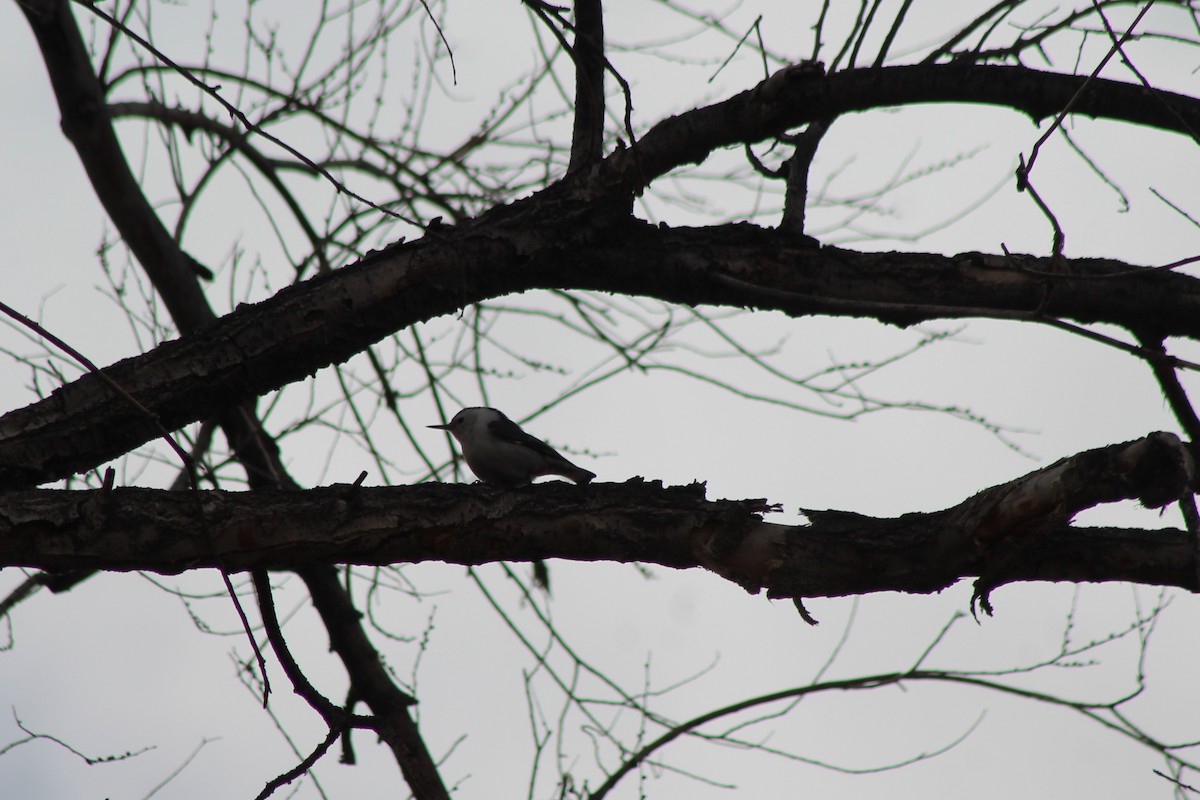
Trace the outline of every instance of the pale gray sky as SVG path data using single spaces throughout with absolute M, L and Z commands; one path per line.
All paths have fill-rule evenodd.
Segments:
M 840 508 L 883 516 L 941 508 L 1063 456 L 1175 427 L 1146 367 L 1110 349 L 1048 329 L 985 320 L 873 378 L 868 388 L 879 396 L 963 407 L 1023 431 L 1012 438 L 1034 458 L 1018 454 L 978 427 L 937 414 L 894 411 L 844 423 L 745 401 L 678 376 L 625 374 L 532 422 L 530 431 L 601 455 L 585 464 L 607 482 L 640 475 L 674 484 L 707 480 L 710 498 L 767 497 L 795 521 L 797 507 Z M 145 797 L 204 741 L 200 754 L 156 798 L 249 797 L 296 761 L 272 722 L 234 676 L 248 649 L 215 573 L 159 578 L 162 584 L 209 597 L 184 602 L 135 574 L 98 576 L 65 596 L 40 595 L 16 611 L 13 647 L 0 656 L 0 745 L 22 738 L 13 717 L 94 757 L 155 748 L 125 762 L 90 767 L 50 741 L 31 742 L 0 757 L 0 795 L 28 799 Z M 616 797 L 976 797 L 1170 797 L 1153 755 L 1065 712 L 955 688 L 926 686 L 811 698 L 778 725 L 769 745 L 859 770 L 941 748 L 979 721 L 968 741 L 939 758 L 896 771 L 858 777 L 747 752 L 682 743 L 664 753 L 668 762 L 739 787 L 733 792 L 665 772 L 627 781 Z M 624 565 L 554 563 L 553 618 L 583 656 L 635 689 L 667 686 L 712 667 L 711 672 L 651 705 L 677 719 L 811 680 L 854 617 L 846 648 L 828 678 L 893 671 L 910 665 L 952 615 L 967 609 L 971 588 L 964 583 L 931 598 L 886 594 L 808 603 L 821 626 L 804 626 L 790 603 L 772 603 L 701 571 L 654 569 L 651 581 Z M 15 4 L 0 5 L 0 105 L 9 110 L 0 129 L 0 227 L 10 259 L 0 296 L 103 364 L 138 351 L 122 313 L 104 295 L 95 252 L 107 224 L 59 127 L 58 116 L 32 36 Z M 839 119 L 817 162 L 835 198 L 869 190 L 888 178 L 907 155 L 916 169 L 980 148 L 966 164 L 907 187 L 888 200 L 892 215 L 866 221 L 873 232 L 920 231 L 1000 187 L 985 204 L 951 227 L 916 241 L 857 241 L 836 207 L 814 212 L 829 241 L 874 249 L 1046 252 L 1050 233 L 1030 202 L 1006 178 L 1039 134 L 1029 121 L 1004 110 L 940 106 Z M 532 663 L 460 568 L 428 565 L 404 571 L 429 597 L 417 604 L 386 597 L 374 611 L 405 636 L 434 624 L 418 675 L 422 730 L 436 756 L 449 753 L 442 773 L 464 799 L 525 796 L 532 748 L 522 674 Z M 1071 133 L 1130 195 L 1130 210 L 1056 139 L 1042 153 L 1036 177 L 1068 233 L 1067 255 L 1105 255 L 1149 266 L 1196 254 L 1200 233 L 1150 194 L 1148 186 L 1194 209 L 1196 148 L 1181 138 L 1104 123 L 1077 122 Z M 930 667 L 1000 667 L 1048 657 L 1057 649 L 1073 602 L 1075 642 L 1117 630 L 1157 600 L 1152 587 L 1043 585 L 1010 586 L 995 593 L 996 618 L 958 621 Z M 460 82 L 432 98 L 429 119 L 452 142 L 468 134 L 502 85 L 537 60 L 518 4 L 458 3 L 446 19 Z M 1179 592 L 1161 619 L 1146 668 L 1151 687 L 1135 706 L 1138 721 L 1182 739 L 1200 738 L 1191 674 L 1200 604 Z M 903 350 L 920 335 L 871 323 L 762 316 L 736 325 L 750 342 L 785 342 L 784 361 L 797 372 Z M 633 84 L 640 125 L 753 85 L 762 75 L 758 59 L 743 53 L 710 85 L 710 65 L 666 65 L 630 51 L 611 57 Z M 217 262 L 236 237 L 249 251 L 261 247 L 273 290 L 287 284 L 258 211 L 231 181 L 228 203 L 208 206 L 187 247 Z M 322 762 L 317 774 L 330 797 L 393 797 L 399 779 L 394 766 L 366 735 L 358 736 L 359 767 Z M 742 30 L 761 12 L 767 45 L 797 59 L 807 55 L 817 3 L 747 3 L 730 17 L 730 28 Z M 1101 666 L 1059 671 L 1029 684 L 1085 697 L 1111 696 L 1130 684 L 1133 648 L 1121 642 Z M 307 483 L 349 481 L 371 464 L 349 447 L 326 463 L 322 433 L 284 448 L 297 475 Z M 610 7 L 610 41 L 630 45 L 693 28 L 651 2 Z M 302 609 L 286 631 L 315 683 L 337 698 L 344 679 L 325 651 L 326 638 Z M 156 16 L 177 15 L 158 43 L 185 62 L 198 58 L 207 4 L 153 4 Z M 304 752 L 318 742 L 320 723 L 273 672 L 273 709 Z M 1174 50 L 1139 62 L 1155 84 L 1195 94 L 1194 55 Z M 756 199 L 712 180 L 679 180 L 721 217 L 747 213 Z M 491 401 L 516 418 L 541 405 L 549 378 L 499 384 Z M 598 784 L 591 747 L 576 720 L 564 730 L 567 770 Z M 28 368 L 0 356 L 0 405 L 8 410 L 29 403 Z M 497 565 L 478 572 L 540 644 L 544 640 Z M 1174 508 L 1161 517 L 1122 507 L 1087 516 L 1091 523 L 1178 526 Z M 511 337 L 569 364 L 573 353 L 534 325 L 514 328 Z M 915 3 L 932 12 L 898 52 L 946 34 L 945 5 Z M 641 213 L 678 224 L 712 221 L 650 195 Z M 400 676 L 411 676 L 414 647 L 379 641 Z M 0 326 L 0 349 L 26 354 L 36 350 L 18 330 Z M 733 43 L 709 37 L 693 45 L 708 57 Z M 243 11 L 230 5 L 219 22 L 235 33 Z M 159 486 L 169 471 L 152 472 L 124 481 Z M 18 570 L 0 571 L 0 593 L 21 581 Z M 758 381 L 753 372 L 730 365 L 731 380 Z M 279 611 L 289 612 L 301 593 L 283 591 Z M 188 609 L 221 634 L 198 631 Z M 547 709 L 558 709 L 550 688 L 539 684 Z M 731 151 L 705 173 L 740 159 Z M 232 301 L 214 289 L 219 308 Z

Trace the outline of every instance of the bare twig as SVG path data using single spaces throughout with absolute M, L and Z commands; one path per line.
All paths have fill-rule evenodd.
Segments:
M 95 375 L 128 403 L 146 417 L 158 431 L 160 437 L 179 458 L 187 473 L 189 484 L 194 488 L 198 488 L 195 460 L 181 447 L 164 427 L 158 417 L 141 403 L 83 354 L 33 320 L 4 303 L 0 301 L 0 312 L 26 327 L 64 352 L 90 373 Z
M 224 107 L 228 113 L 248 130 L 257 134 L 283 149 L 323 177 L 340 192 L 386 215 L 416 226 L 420 225 L 419 221 L 404 216 L 390 209 L 380 206 L 348 188 L 329 172 L 296 148 L 253 123 L 243 112 L 220 94 L 219 87 L 213 87 L 198 78 L 189 70 L 175 62 L 144 38 L 130 29 L 123 23 L 93 3 L 82 0 L 71 0 L 76 4 L 85 8 L 128 37 Z
M 1055 260 L 1061 259 L 1065 242 L 1065 235 L 1055 216 L 1049 207 L 1033 187 L 1030 176 L 1042 146 L 1061 125 L 1091 84 L 1129 37 L 1153 4 L 1154 0 L 1149 0 L 1132 22 L 1120 39 L 1114 41 L 1106 54 L 1080 86 L 1066 105 L 1056 116 L 1052 123 L 1037 140 L 1031 150 L 1027 161 L 1022 153 L 1017 173 L 1017 191 L 1028 191 L 1038 207 L 1050 223 L 1053 230 L 1052 253 Z

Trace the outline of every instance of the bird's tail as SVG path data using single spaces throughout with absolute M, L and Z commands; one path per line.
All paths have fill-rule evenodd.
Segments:
M 580 467 L 560 456 L 553 464 L 555 473 L 572 481 L 577 484 L 586 484 L 592 481 L 596 477 L 595 473 Z

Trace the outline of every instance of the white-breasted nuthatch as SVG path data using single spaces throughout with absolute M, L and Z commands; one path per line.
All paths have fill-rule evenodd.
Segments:
M 460 444 L 464 458 L 473 473 L 485 483 L 514 487 L 527 485 L 535 478 L 546 475 L 559 475 L 579 484 L 586 484 L 594 478 L 595 474 L 572 463 L 548 445 L 524 431 L 497 409 L 486 407 L 471 407 L 460 410 L 448 424 L 427 426 L 431 428 L 445 430 L 452 434 Z

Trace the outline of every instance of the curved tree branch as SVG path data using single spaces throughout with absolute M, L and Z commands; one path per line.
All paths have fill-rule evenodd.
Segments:
M 1141 85 L 1015 67 L 965 64 L 898 66 L 878 69 L 855 69 L 820 75 L 807 62 L 781 69 L 763 82 L 724 101 L 671 117 L 654 126 L 630 150 L 616 153 L 607 160 L 608 173 L 602 186 L 604 194 L 634 193 L 671 170 L 689 164 L 701 163 L 716 149 L 773 138 L 799 126 L 853 112 L 926 103 L 953 103 L 995 105 L 1021 112 L 1037 122 L 1070 107 L 1075 115 L 1137 124 L 1191 136 L 1200 124 L 1200 99 L 1161 90 L 1149 94 Z M 1086 82 L 1087 92 L 1079 92 Z
M 246 305 L 198 332 L 107 368 L 104 372 L 173 429 L 306 377 L 322 367 L 345 360 L 394 331 L 491 297 L 540 288 L 577 288 L 651 296 L 674 302 L 779 310 L 794 316 L 822 314 L 873 318 L 907 326 L 934 319 L 980 317 L 1100 322 L 1135 328 L 1151 317 L 1164 335 L 1200 338 L 1200 279 L 1096 258 L 1066 261 L 1056 276 L 1045 259 L 980 255 L 872 254 L 812 246 L 750 225 L 669 230 L 631 222 L 599 241 L 606 228 L 568 212 L 579 207 L 543 199 L 506 207 L 469 225 L 442 228 L 419 242 L 394 246 L 350 267 L 285 289 L 263 303 Z M 83 376 L 45 399 L 0 417 L 0 488 L 31 486 L 95 467 L 155 437 L 155 427 L 96 376 Z

